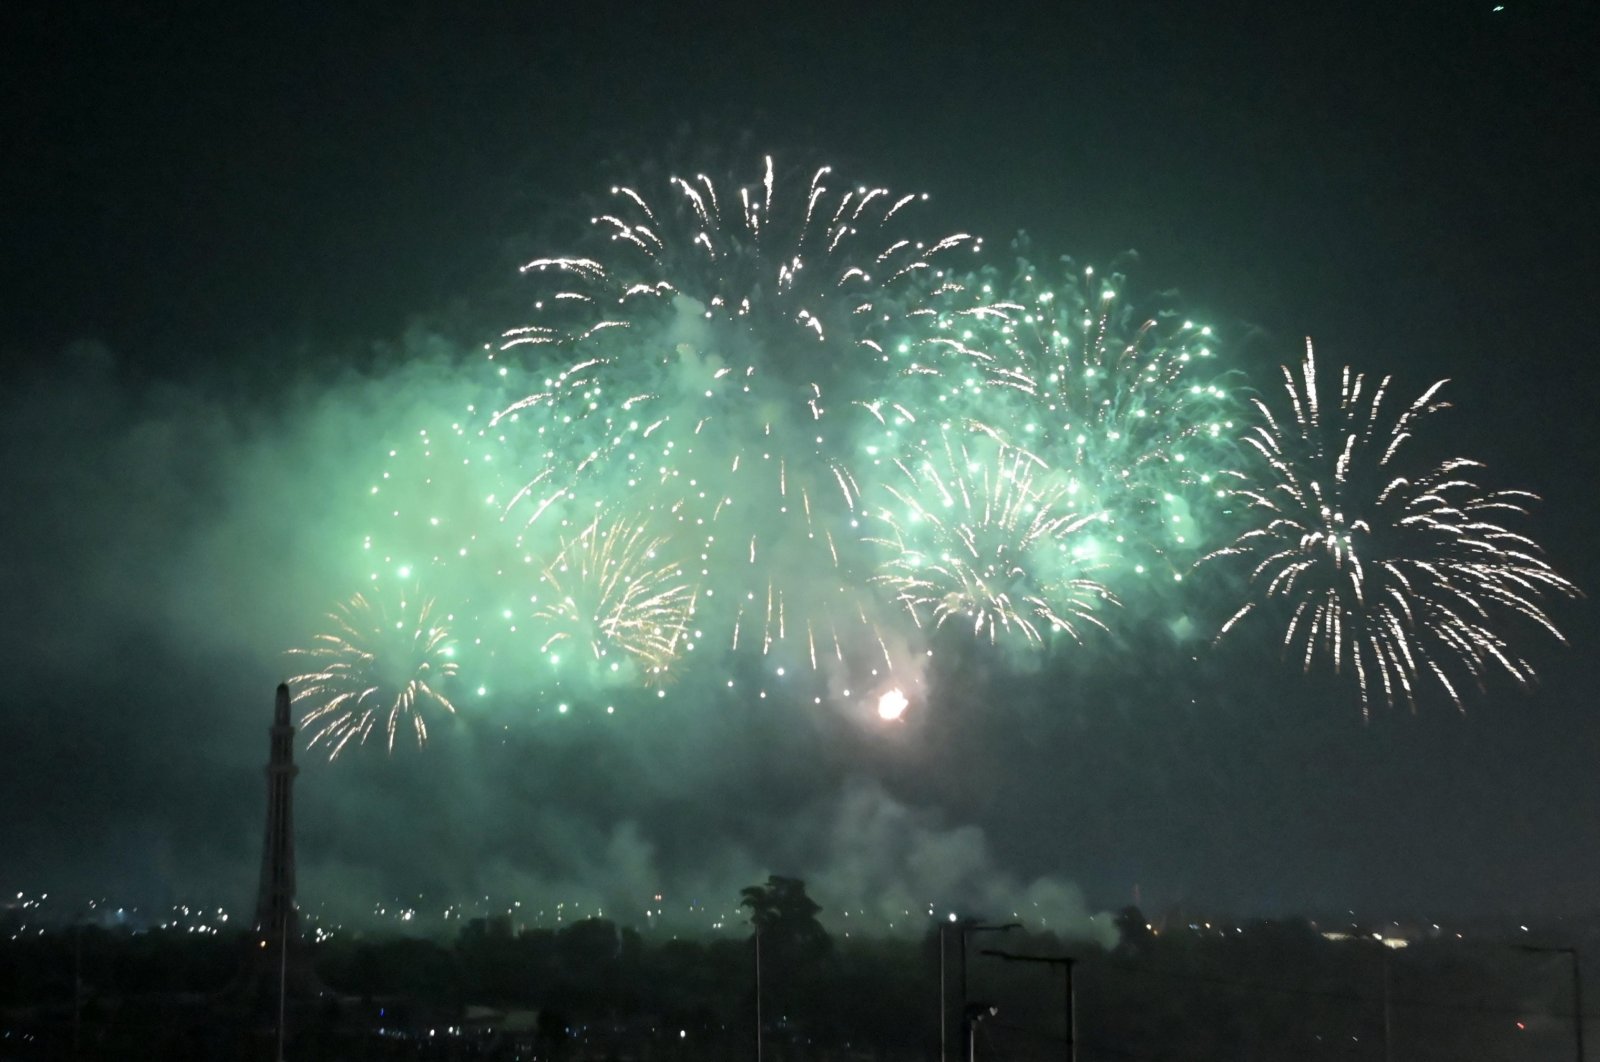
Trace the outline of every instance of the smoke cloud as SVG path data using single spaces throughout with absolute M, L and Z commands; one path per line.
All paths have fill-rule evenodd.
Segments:
M 369 370 L 244 385 L 220 377 L 183 383 L 130 381 L 107 348 L 79 345 L 4 403 L 4 487 L 14 515 L 0 532 L 8 637 L 1 657 L 37 710 L 20 715 L 42 771 L 55 762 L 80 779 L 71 798 L 18 838 L 16 872 L 87 894 L 134 892 L 143 903 L 190 896 L 247 905 L 253 892 L 262 811 L 260 774 L 273 685 L 295 667 L 283 650 L 304 643 L 330 605 L 364 577 L 362 531 L 347 515 L 375 479 L 394 440 L 458 414 L 478 397 L 462 380 L 460 348 L 419 330 Z M 872 696 L 837 675 L 823 704 L 719 696 L 714 682 L 672 688 L 669 700 L 614 688 L 617 712 L 562 713 L 538 697 L 477 698 L 454 688 L 460 714 L 433 716 L 428 747 L 359 748 L 332 765 L 302 747 L 297 809 L 302 900 L 310 911 L 359 924 L 405 906 L 430 919 L 516 904 L 529 924 L 603 913 L 625 924 L 700 933 L 739 922 L 738 890 L 775 872 L 803 877 L 836 931 L 915 934 L 952 912 L 1011 917 L 1078 937 L 1105 934 L 1063 866 L 1033 877 L 1008 870 L 935 775 L 905 784 L 937 740 L 925 723 L 885 724 Z M 929 661 L 902 643 L 908 688 L 922 688 Z M 6 782 L 7 797 L 20 798 L 42 780 L 24 771 Z

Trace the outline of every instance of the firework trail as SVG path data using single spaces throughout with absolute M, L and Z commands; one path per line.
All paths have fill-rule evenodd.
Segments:
M 288 679 L 296 700 L 315 705 L 303 716 L 302 725 L 316 730 L 308 743 L 311 748 L 326 741 L 330 760 L 336 759 L 353 739 L 363 745 L 380 720 L 384 721 L 388 749 L 392 752 L 401 719 L 409 719 L 419 745 L 427 743 L 425 706 L 455 713 L 455 707 L 439 686 L 457 673 L 457 665 L 445 626 L 433 618 L 434 601 L 411 594 L 390 610 L 376 605 L 359 593 L 328 614 L 334 630 L 316 636 L 313 648 L 292 650 L 291 654 L 307 658 L 310 670 Z
M 901 479 L 887 483 L 883 490 L 894 499 L 876 512 L 889 531 L 876 541 L 890 551 L 877 580 L 890 588 L 920 626 L 928 622 L 937 627 L 955 618 L 971 626 L 974 636 L 994 641 L 1011 634 L 1037 646 L 1057 631 L 1081 642 L 1083 627 L 1106 628 L 1098 613 L 1118 602 L 1108 589 L 1089 575 L 1102 565 L 1089 530 L 1104 520 L 1103 514 L 1074 512 L 1068 488 L 1050 482 L 1038 457 L 977 435 L 963 440 L 946 431 L 938 447 L 914 463 L 896 460 Z
M 1481 688 L 1488 673 L 1499 670 L 1526 687 L 1535 673 L 1500 632 L 1506 621 L 1525 621 L 1565 641 L 1543 605 L 1546 597 L 1576 597 L 1576 587 L 1553 569 L 1534 540 L 1505 526 L 1506 521 L 1525 516 L 1533 495 L 1519 491 L 1485 491 L 1475 480 L 1483 465 L 1461 457 L 1414 465 L 1406 460 L 1428 418 L 1449 405 L 1439 397 L 1445 381 L 1437 382 L 1406 406 L 1390 399 L 1390 377 L 1375 382 L 1344 368 L 1334 407 L 1324 408 L 1310 341 L 1298 373 L 1284 366 L 1288 411 L 1256 401 L 1261 423 L 1246 437 L 1263 470 L 1230 493 L 1248 503 L 1252 525 L 1229 546 L 1208 556 L 1248 560 L 1251 597 L 1222 626 L 1219 639 L 1271 604 L 1283 604 L 1288 617 L 1282 645 L 1307 671 L 1319 660 L 1355 680 L 1364 717 L 1378 698 L 1391 707 L 1402 700 L 1414 709 L 1422 680 L 1434 680 L 1460 709 L 1464 679 Z

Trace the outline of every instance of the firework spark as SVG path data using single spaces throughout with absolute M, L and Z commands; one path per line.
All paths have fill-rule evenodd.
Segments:
M 1224 626 L 1227 634 L 1267 604 L 1288 603 L 1286 645 L 1309 666 L 1320 658 L 1357 679 L 1363 702 L 1410 700 L 1422 675 L 1438 681 L 1459 705 L 1461 684 L 1499 669 L 1526 684 L 1533 672 L 1497 632 L 1514 616 L 1559 635 L 1542 602 L 1575 592 L 1528 539 L 1501 526 L 1529 496 L 1478 489 L 1476 465 L 1461 459 L 1406 473 L 1407 438 L 1438 405 L 1436 387 L 1395 419 L 1377 389 L 1346 373 L 1338 415 L 1319 413 L 1312 357 L 1289 387 L 1292 415 L 1267 410 L 1245 453 L 1265 459 L 1263 477 L 1231 490 L 1244 420 L 1211 329 L 1164 308 L 1140 309 L 1121 276 L 1073 267 L 1044 271 L 1019 258 L 1011 274 L 972 259 L 981 241 L 964 234 L 918 239 L 918 196 L 837 184 L 827 167 L 793 181 L 768 162 L 744 185 L 698 175 L 615 187 L 576 248 L 527 262 L 532 312 L 488 350 L 485 378 L 448 366 L 417 409 L 397 411 L 388 462 L 368 486 L 371 523 L 362 539 L 364 586 L 447 586 L 477 697 L 495 688 L 519 704 L 651 684 L 650 697 L 710 655 L 722 682 L 766 696 L 766 685 L 809 668 L 831 680 L 869 670 L 876 690 L 911 681 L 895 658 L 929 653 L 934 629 L 961 626 L 983 641 L 1033 650 L 1104 628 L 1122 600 L 1169 611 L 1171 631 L 1188 631 L 1185 574 L 1201 556 L 1251 558 L 1253 595 Z M 444 640 L 427 617 L 399 621 L 415 643 L 381 649 L 367 599 L 356 598 L 308 653 L 318 666 L 302 678 L 334 754 L 386 717 L 391 748 L 399 719 L 430 699 L 454 658 L 418 667 Z M 1241 498 L 1260 522 L 1223 550 L 1215 534 Z
M 1100 513 L 1073 512 L 1068 487 L 1051 481 L 1038 457 L 977 435 L 964 440 L 945 430 L 938 445 L 916 462 L 897 461 L 901 479 L 883 488 L 895 501 L 877 511 L 890 532 L 876 541 L 891 551 L 877 580 L 890 588 L 920 626 L 927 621 L 936 627 L 958 616 L 971 625 L 974 634 L 993 642 L 1006 633 L 1016 633 L 1029 643 L 1042 644 L 1049 633 L 1061 632 L 1078 641 L 1085 626 L 1106 627 L 1097 613 L 1117 601 L 1105 586 L 1088 575 L 1097 569 L 1099 548 L 1090 532 L 1104 520 Z
M 1310 341 L 1299 372 L 1283 367 L 1289 406 L 1287 413 L 1257 401 L 1261 422 L 1246 439 L 1264 465 L 1260 478 L 1230 492 L 1248 503 L 1252 526 L 1212 558 L 1240 557 L 1250 561 L 1249 584 L 1255 594 L 1222 625 L 1219 639 L 1274 602 L 1288 607 L 1283 646 L 1307 671 L 1320 659 L 1354 678 L 1365 717 L 1376 700 L 1415 707 L 1420 680 L 1431 677 L 1460 709 L 1463 677 L 1482 688 L 1487 673 L 1500 670 L 1525 687 L 1535 678 L 1533 669 L 1500 632 L 1507 620 L 1524 621 L 1564 641 L 1544 606 L 1546 597 L 1576 597 L 1576 587 L 1553 569 L 1534 540 L 1505 526 L 1505 521 L 1525 516 L 1533 495 L 1519 491 L 1485 491 L 1475 480 L 1483 465 L 1461 457 L 1413 467 L 1406 460 L 1426 419 L 1449 405 L 1440 396 L 1445 380 L 1434 384 L 1407 406 L 1391 401 L 1389 376 L 1375 383 L 1346 367 L 1341 375 L 1336 406 L 1324 408 Z
M 427 743 L 427 728 L 422 709 L 426 706 L 454 713 L 456 708 L 440 688 L 441 681 L 456 675 L 457 666 L 445 626 L 433 618 L 434 601 L 413 594 L 401 600 L 392 611 L 376 605 L 359 593 L 328 614 L 334 630 L 316 636 L 313 648 L 290 651 L 309 660 L 310 670 L 288 679 L 296 700 L 313 704 L 301 722 L 317 731 L 307 743 L 311 747 L 326 741 L 330 760 L 336 759 L 353 739 L 363 745 L 380 720 L 384 721 L 388 748 L 392 753 L 400 720 L 409 718 L 419 745 Z
M 824 656 L 843 662 L 854 643 L 879 644 L 859 511 L 863 470 L 900 449 L 900 434 L 916 417 L 896 393 L 947 349 L 928 340 L 936 327 L 926 294 L 944 281 L 943 258 L 981 243 L 964 233 L 924 242 L 904 231 L 910 205 L 924 197 L 865 187 L 832 189 L 827 167 L 789 195 L 768 159 L 759 184 L 728 188 L 703 175 L 669 180 L 660 198 L 614 187 L 611 205 L 592 220 L 604 252 L 532 260 L 524 271 L 553 285 L 535 303 L 536 321 L 509 332 L 492 356 L 509 389 L 530 373 L 535 385 L 501 404 L 489 427 L 531 451 L 526 480 L 508 493 L 507 514 L 532 537 L 553 522 L 582 526 L 595 508 L 621 502 L 657 521 L 696 564 L 691 574 L 702 587 L 695 619 L 728 644 L 800 658 L 815 668 Z
M 1212 330 L 1165 309 L 1153 315 L 1134 311 L 1123 275 L 1069 267 L 1054 280 L 1023 259 L 1007 282 L 987 272 L 965 282 L 988 300 L 957 315 L 945 341 L 968 366 L 964 373 L 946 373 L 942 406 L 1006 443 L 1037 456 L 1049 467 L 1070 471 L 1070 488 L 1078 505 L 1103 512 L 1112 545 L 1107 562 L 1140 576 L 1159 563 L 1177 575 L 1203 553 L 1217 499 L 1213 479 L 1235 455 L 1236 404 L 1218 364 L 1218 342 Z
M 661 682 L 689 639 L 688 620 L 694 609 L 695 592 L 678 563 L 661 558 L 669 543 L 636 519 L 610 519 L 598 515 L 574 537 L 563 541 L 559 554 L 544 568 L 542 580 L 548 589 L 535 615 L 548 632 L 540 650 L 548 655 L 568 643 L 582 646 L 596 663 L 608 663 L 612 673 L 622 671 L 622 661 L 606 659 L 614 652 L 640 666 L 646 682 Z

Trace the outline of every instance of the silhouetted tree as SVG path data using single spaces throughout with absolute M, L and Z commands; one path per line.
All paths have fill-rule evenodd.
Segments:
M 556 938 L 559 959 L 568 974 L 580 975 L 609 966 L 620 957 L 622 944 L 616 926 L 612 921 L 602 918 L 589 918 L 574 923 L 559 931 Z
M 1139 946 L 1149 940 L 1151 936 L 1149 924 L 1140 908 L 1132 904 L 1121 909 L 1115 917 L 1114 923 L 1119 935 L 1119 948 L 1126 950 L 1137 950 Z
M 749 886 L 741 890 L 741 907 L 750 908 L 752 923 L 760 933 L 764 961 L 771 961 L 779 967 L 799 967 L 826 957 L 831 951 L 831 939 L 816 917 L 823 909 L 806 894 L 804 881 L 772 874 L 764 885 Z
M 762 983 L 763 1025 L 775 1033 L 782 1029 L 786 1038 L 794 1038 L 802 1028 L 816 1028 L 826 1005 L 822 999 L 826 985 L 821 967 L 832 951 L 830 938 L 816 917 L 822 909 L 806 894 L 803 880 L 774 875 L 763 885 L 746 887 L 742 891 L 741 906 L 751 910 L 752 943 L 758 951 Z

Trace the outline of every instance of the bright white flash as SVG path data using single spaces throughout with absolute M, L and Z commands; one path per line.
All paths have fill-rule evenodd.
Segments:
M 892 721 L 900 718 L 909 704 L 908 698 L 899 688 L 894 688 L 884 694 L 879 698 L 878 713 L 881 718 L 887 721 Z

